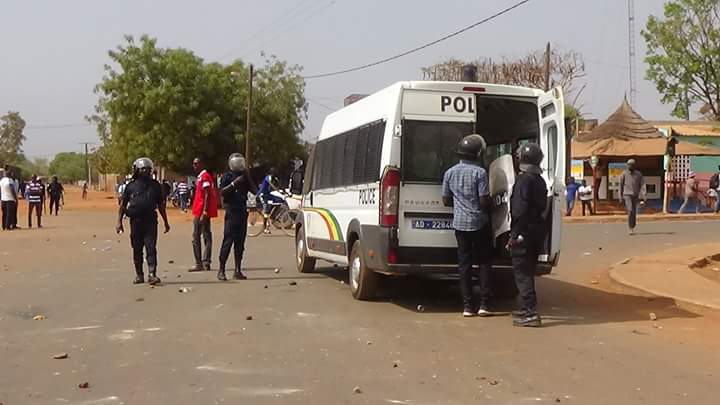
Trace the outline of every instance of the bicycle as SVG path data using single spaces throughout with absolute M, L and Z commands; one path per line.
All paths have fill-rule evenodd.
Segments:
M 261 234 L 271 234 L 273 228 L 279 230 L 288 236 L 295 236 L 295 219 L 292 211 L 285 202 L 281 203 L 269 203 L 272 207 L 269 214 L 264 213 L 262 204 L 258 198 L 255 206 L 248 207 L 248 236 L 255 237 Z

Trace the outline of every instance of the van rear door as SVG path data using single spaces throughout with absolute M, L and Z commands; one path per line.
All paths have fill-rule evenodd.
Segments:
M 561 208 L 564 191 L 566 157 L 565 152 L 564 101 L 562 91 L 559 87 L 539 96 L 538 101 L 538 106 L 540 121 L 541 139 L 540 137 L 541 146 L 545 152 L 545 157 L 543 163 L 543 175 L 548 185 L 548 201 L 552 203 L 547 214 L 551 216 L 548 220 L 549 231 L 543 251 L 539 260 L 555 266 L 559 259 L 561 238 L 562 218 Z

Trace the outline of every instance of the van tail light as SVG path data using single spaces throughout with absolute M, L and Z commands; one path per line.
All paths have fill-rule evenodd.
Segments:
M 396 264 L 398 263 L 397 250 L 396 248 L 390 248 L 388 251 L 388 252 L 387 262 L 390 264 Z
M 399 193 L 400 183 L 400 171 L 396 168 L 386 167 L 381 182 L 380 205 L 380 225 L 386 227 L 398 226 Z

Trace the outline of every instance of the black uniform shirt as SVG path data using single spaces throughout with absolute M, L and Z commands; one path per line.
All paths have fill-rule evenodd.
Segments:
M 514 240 L 518 235 L 522 235 L 526 238 L 531 237 L 537 238 L 542 237 L 543 229 L 542 225 L 544 221 L 543 216 L 547 203 L 547 190 L 545 181 L 540 175 L 523 172 L 516 179 L 513 189 L 511 199 L 511 236 Z
M 238 177 L 242 177 L 240 184 L 234 187 L 232 187 L 227 191 L 222 191 L 222 199 L 224 207 L 229 210 L 246 210 L 247 204 L 247 195 L 250 190 L 250 185 L 245 171 L 238 173 L 227 171 L 222 177 L 220 183 L 220 189 L 223 189 L 229 185 Z
M 125 188 L 122 197 L 122 205 L 130 201 L 132 196 L 137 193 L 143 193 L 147 186 L 149 190 L 153 202 L 154 200 L 156 204 L 151 213 L 148 213 L 148 219 L 157 219 L 157 214 L 156 210 L 160 205 L 165 203 L 162 193 L 161 184 L 157 181 L 150 178 L 145 179 L 141 177 L 131 181 Z
M 58 198 L 59 198 L 64 190 L 62 185 L 58 182 L 52 182 L 47 186 L 47 190 L 51 197 Z

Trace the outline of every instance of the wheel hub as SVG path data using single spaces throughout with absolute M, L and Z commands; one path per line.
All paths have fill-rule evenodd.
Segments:
M 361 265 L 359 257 L 355 257 L 352 262 L 350 268 L 350 281 L 352 290 L 355 291 L 358 289 L 359 285 L 360 271 Z

